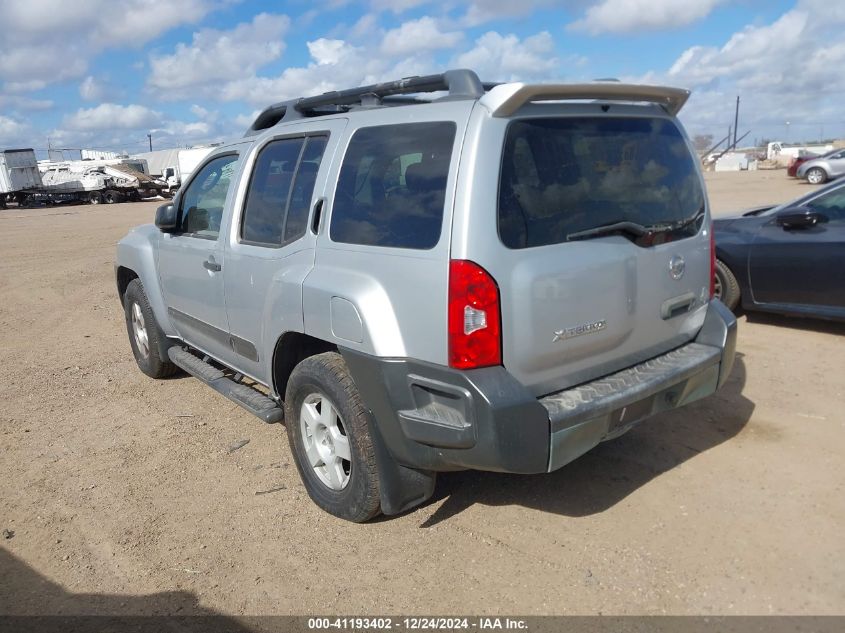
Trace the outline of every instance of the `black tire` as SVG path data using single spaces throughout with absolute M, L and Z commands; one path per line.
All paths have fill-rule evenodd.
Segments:
M 111 204 L 118 203 L 122 201 L 122 197 L 120 193 L 116 191 L 112 190 L 107 190 L 103 195 L 103 199 L 106 204 Z
M 131 347 L 137 364 L 143 373 L 153 378 L 165 378 L 173 375 L 178 371 L 178 367 L 170 362 L 168 358 L 161 358 L 159 351 L 159 342 L 162 335 L 141 283 L 139 279 L 134 279 L 129 283 L 124 296 L 124 308 L 126 324 Z M 140 346 L 133 322 L 133 313 L 137 304 L 143 319 L 143 323 L 147 338 L 146 354 Z
M 97 191 L 93 191 L 89 193 L 88 199 L 89 203 L 94 205 L 102 203 L 102 198 L 101 194 Z
M 809 169 L 805 175 L 806 178 L 809 183 L 818 185 L 823 184 L 828 181 L 828 175 L 825 170 L 819 167 L 814 167 Z
M 370 413 L 363 403 L 341 355 L 335 351 L 308 357 L 296 366 L 288 382 L 285 399 L 285 424 L 291 450 L 305 488 L 311 498 L 320 508 L 337 517 L 361 524 L 380 513 L 380 486 L 371 429 L 374 422 Z M 333 489 L 321 479 L 308 457 L 303 434 L 303 423 L 300 414 L 306 399 L 315 396 L 327 399 L 340 416 L 340 424 L 347 440 L 351 457 L 349 461 L 348 480 L 343 489 Z M 310 440 L 316 442 L 316 434 Z
M 740 288 L 735 276 L 725 263 L 717 259 L 715 271 L 717 286 L 716 298 L 720 299 L 732 312 L 738 305 L 740 298 Z

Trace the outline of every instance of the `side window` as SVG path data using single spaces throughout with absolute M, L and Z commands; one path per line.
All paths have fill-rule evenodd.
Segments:
M 238 159 L 236 153 L 215 158 L 203 166 L 190 183 L 182 196 L 180 208 L 181 212 L 181 227 L 183 232 L 206 238 L 218 238 L 225 201 Z
M 820 212 L 827 216 L 829 220 L 845 220 L 845 187 L 841 187 L 831 192 L 822 195 L 807 203 L 807 206 Z
M 324 136 L 281 139 L 270 143 L 260 153 L 251 177 L 244 209 L 241 231 L 241 239 L 246 242 L 272 246 L 276 246 L 293 241 L 304 235 L 318 169 L 327 140 Z
M 439 241 L 443 220 L 445 192 L 456 128 L 451 121 L 366 127 L 357 130 L 352 137 L 343 160 L 334 199 L 329 237 L 335 242 L 415 249 L 431 249 Z
M 304 235 L 306 231 L 313 193 L 319 167 L 328 139 L 324 136 L 319 137 L 308 137 L 294 180 L 283 230 L 283 243 L 294 241 Z

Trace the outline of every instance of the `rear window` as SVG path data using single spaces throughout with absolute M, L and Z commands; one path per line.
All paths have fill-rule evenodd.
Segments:
M 431 122 L 367 127 L 360 129 L 353 135 L 343 161 L 334 199 L 330 230 L 330 238 L 336 242 L 375 246 L 430 250 L 439 241 L 443 220 L 445 193 L 456 129 L 453 122 Z
M 631 222 L 648 227 L 684 224 L 703 210 L 704 195 L 694 162 L 686 141 L 674 123 L 666 119 L 632 118 L 539 118 L 514 121 L 509 125 L 504 146 L 499 188 L 498 223 L 501 240 L 508 248 L 518 249 L 566 242 L 570 235 L 598 227 L 623 222 Z M 672 238 L 695 235 L 701 224 L 693 222 L 676 231 Z

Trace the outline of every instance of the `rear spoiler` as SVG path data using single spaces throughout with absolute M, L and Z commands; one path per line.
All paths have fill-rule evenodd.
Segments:
M 660 86 L 629 84 L 613 82 L 595 82 L 575 84 L 536 84 L 508 83 L 495 86 L 479 99 L 479 103 L 488 109 L 493 117 L 507 117 L 529 102 L 534 101 L 589 100 L 638 102 L 647 102 L 662 105 L 670 115 L 677 115 L 690 96 L 690 91 L 684 89 Z

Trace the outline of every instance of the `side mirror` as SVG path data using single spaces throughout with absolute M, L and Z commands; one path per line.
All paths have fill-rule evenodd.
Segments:
M 155 220 L 155 225 L 163 232 L 171 232 L 177 228 L 178 220 L 176 206 L 171 203 L 160 205 L 156 211 Z
M 826 216 L 810 207 L 792 207 L 780 211 L 776 216 L 776 224 L 784 228 L 784 230 L 808 228 L 820 223 L 829 221 Z

